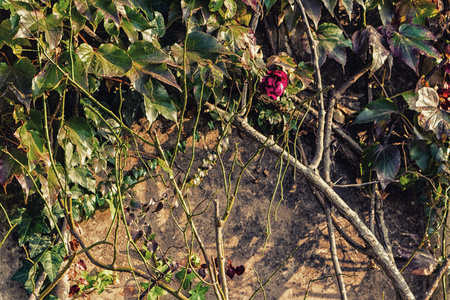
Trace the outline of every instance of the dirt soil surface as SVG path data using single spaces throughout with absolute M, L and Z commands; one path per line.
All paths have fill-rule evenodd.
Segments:
M 287 169 L 283 182 L 277 187 L 277 175 L 287 167 L 267 150 L 262 150 L 244 173 L 230 217 L 224 229 L 225 254 L 234 266 L 244 265 L 246 270 L 243 275 L 228 279 L 230 299 L 249 299 L 255 290 L 272 275 L 283 262 L 288 260 L 257 295 L 253 299 L 303 299 L 308 290 L 307 299 L 340 299 L 330 254 L 325 216 L 304 179 L 291 166 Z M 337 247 L 349 299 L 396 299 L 395 292 L 387 276 L 366 257 L 353 249 L 337 234 Z M 421 207 L 409 197 L 393 189 L 384 202 L 386 220 L 392 241 L 402 246 L 408 246 L 414 241 L 406 234 L 421 233 Z M 150 224 L 163 251 L 181 265 L 187 261 L 182 235 L 173 221 L 173 217 L 182 225 L 187 222 L 180 206 L 171 212 L 166 205 L 158 212 L 148 214 L 146 221 Z M 23 252 L 18 246 L 14 235 L 6 240 L 0 258 L 0 300 L 27 299 L 26 294 L 20 284 L 10 281 L 11 277 L 20 266 Z M 222 158 L 227 173 L 234 167 L 230 177 L 233 187 L 244 164 L 258 151 L 259 145 L 234 127 L 229 137 L 229 147 Z M 198 206 L 197 211 L 204 211 L 214 196 L 219 200 L 222 213 L 226 204 L 222 171 L 217 163 L 198 187 L 188 191 L 192 207 Z M 86 295 L 86 299 L 139 299 L 139 289 L 131 274 L 118 274 L 119 281 L 100 295 L 93 293 Z M 111 214 L 108 210 L 97 213 L 92 219 L 81 224 L 82 236 L 88 244 L 103 239 L 111 224 Z M 216 257 L 213 204 L 206 212 L 194 220 L 209 256 Z M 134 187 L 134 196 L 141 204 L 147 203 L 149 198 L 159 199 L 164 196 L 173 201 L 173 191 L 166 189 L 160 180 L 149 180 Z M 219 129 L 209 130 L 205 122 L 200 125 L 200 140 L 196 146 L 194 170 L 200 165 L 202 160 L 217 143 Z M 367 221 L 370 200 L 360 188 L 341 188 L 337 191 L 347 203 L 358 212 Z M 337 158 L 334 180 L 340 179 L 339 184 L 355 183 L 357 172 L 349 163 Z M 174 142 L 175 127 L 166 128 L 162 122 L 156 122 L 153 126 L 165 148 Z M 192 155 L 192 136 L 187 141 L 187 150 L 177 161 L 174 174 L 181 180 Z M 126 234 L 122 225 L 118 232 L 118 251 L 117 264 L 128 266 Z M 426 277 L 404 274 L 415 296 L 419 298 L 426 287 Z M 94 247 L 93 252 L 101 262 L 108 263 L 112 261 L 112 248 L 104 245 Z M 130 170 L 141 165 L 134 148 L 126 162 L 126 169 Z M 130 262 L 133 266 L 144 270 L 138 255 L 130 246 Z M 140 144 L 141 155 L 156 154 L 156 150 Z M 143 122 L 133 128 L 143 136 L 149 138 Z M 0 239 L 5 235 L 7 227 L 3 216 L 0 220 Z M 93 274 L 101 270 L 83 257 L 89 271 Z M 341 226 L 352 232 L 346 220 L 340 218 Z M 210 289 L 205 299 L 214 299 L 214 292 Z M 270 235 L 267 236 L 269 206 L 270 208 Z M 194 243 L 194 251 L 200 255 L 198 245 Z M 185 132 L 191 132 L 188 119 Z M 162 299 L 172 299 L 169 294 Z M 297 246 L 297 250 L 288 258 Z

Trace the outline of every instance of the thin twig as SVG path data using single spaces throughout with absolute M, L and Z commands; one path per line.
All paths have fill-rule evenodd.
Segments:
M 217 200 L 218 199 L 214 199 L 215 215 L 215 222 L 216 242 L 217 260 L 219 267 L 219 280 L 222 286 L 222 290 L 224 294 L 224 300 L 228 300 L 228 294 L 227 281 L 225 269 L 225 256 L 223 244 L 223 222 L 220 218 L 219 204 Z
M 331 209 L 330 205 L 328 201 L 326 201 L 326 215 L 328 231 L 329 238 L 330 250 L 332 257 L 333 264 L 338 283 L 339 291 L 340 291 L 341 299 L 344 300 L 348 299 L 347 297 L 345 285 L 343 279 L 339 261 L 337 254 L 336 240 L 335 239 L 333 221 L 332 223 Z
M 389 232 L 386 226 L 384 219 L 384 212 L 382 206 L 382 201 L 381 196 L 378 189 L 378 184 L 376 184 L 374 193 L 375 195 L 375 205 L 376 219 L 380 234 L 382 243 L 384 244 L 386 251 L 390 257 L 392 261 L 392 262 L 396 263 L 395 262 L 392 250 L 392 246 L 389 237 Z
M 320 67 L 319 62 L 318 45 L 318 41 L 314 39 L 307 15 L 301 0 L 295 0 L 300 10 L 302 19 L 307 29 L 306 31 L 312 55 L 312 59 L 315 71 L 315 82 L 319 91 L 322 90 L 322 83 Z M 324 148 L 325 117 L 324 98 L 322 92 L 319 96 L 318 107 L 318 124 L 316 146 L 316 151 L 314 157 L 312 161 L 308 167 L 312 169 L 317 169 L 322 159 Z

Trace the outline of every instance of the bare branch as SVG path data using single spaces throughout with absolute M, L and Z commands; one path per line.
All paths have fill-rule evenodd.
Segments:
M 314 170 L 301 163 L 291 155 L 286 152 L 272 140 L 267 141 L 267 138 L 249 125 L 241 118 L 235 118 L 233 122 L 241 128 L 254 139 L 261 143 L 266 143 L 267 148 L 272 152 L 280 156 L 291 164 L 295 166 L 298 171 L 305 177 L 307 181 L 318 189 L 330 202 L 339 212 L 342 216 L 348 220 L 357 231 L 363 240 L 369 245 L 373 252 L 374 257 L 378 263 L 392 281 L 395 288 L 403 299 L 413 300 L 415 298 L 405 280 L 381 244 L 360 218 L 357 213 L 350 208 L 347 204 Z M 214 109 L 220 114 L 225 114 L 225 112 L 218 109 L 209 103 L 204 103 L 210 110 Z
M 322 89 L 322 84 L 321 73 L 319 64 L 318 43 L 314 38 L 312 34 L 307 15 L 301 0 L 295 0 L 300 10 L 302 19 L 307 29 L 306 31 L 309 43 L 311 50 L 313 63 L 315 70 L 315 82 L 319 91 L 323 90 Z M 324 98 L 322 92 L 319 96 L 318 107 L 318 124 L 316 146 L 316 151 L 314 157 L 312 161 L 308 167 L 312 169 L 317 169 L 321 161 L 324 149 L 324 143 L 325 117 Z

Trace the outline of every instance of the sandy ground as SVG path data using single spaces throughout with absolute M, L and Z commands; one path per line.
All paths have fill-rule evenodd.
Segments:
M 329 248 L 327 228 L 324 214 L 311 193 L 305 181 L 290 167 L 286 172 L 282 187 L 282 200 L 280 186 L 274 194 L 280 167 L 279 159 L 267 151 L 262 151 L 244 172 L 230 217 L 224 229 L 225 256 L 235 266 L 244 265 L 246 270 L 242 276 L 235 276 L 232 280 L 228 280 L 230 299 L 248 299 L 260 285 L 258 279 L 264 283 L 286 259 L 288 260 L 258 294 L 253 299 L 303 299 L 310 283 L 307 299 L 339 299 Z M 348 246 L 341 237 L 337 234 L 337 247 L 349 299 L 396 299 L 395 293 L 388 279 L 381 270 L 369 268 L 369 259 Z M 394 191 L 385 201 L 386 221 L 391 234 L 391 239 L 405 246 L 411 242 L 404 233 L 420 233 L 420 207 L 406 197 L 401 197 Z M 175 225 L 169 209 L 165 207 L 158 212 L 148 214 L 147 219 L 162 250 L 182 265 L 187 258 L 181 233 Z M 7 239 L 0 257 L 0 300 L 26 299 L 26 294 L 19 284 L 11 281 L 11 277 L 21 264 L 19 259 L 23 254 L 12 237 Z M 237 164 L 245 164 L 258 149 L 259 145 L 234 129 L 230 137 L 230 146 L 223 156 L 224 167 L 228 175 L 236 155 L 236 163 L 230 177 L 233 187 L 242 168 Z M 223 213 L 226 201 L 220 165 L 216 165 L 198 187 L 189 191 L 191 207 L 198 205 L 198 211 L 203 211 L 215 193 Z M 137 299 L 139 294 L 136 283 L 130 274 L 119 274 L 119 284 L 108 287 L 102 295 L 88 294 L 86 299 L 105 299 L 126 300 Z M 105 236 L 111 222 L 110 211 L 99 212 L 90 220 L 81 224 L 82 234 L 88 244 L 100 240 Z M 216 257 L 213 204 L 207 211 L 194 219 L 209 256 Z M 164 189 L 162 185 L 149 180 L 134 187 L 135 199 L 145 204 L 150 197 L 157 199 L 166 192 L 169 198 L 173 197 L 173 191 Z M 357 187 L 338 190 L 344 199 L 367 220 L 369 199 Z M 206 149 L 211 149 L 217 140 L 218 130 L 211 131 L 205 126 L 201 128 L 200 142 L 197 146 L 194 171 L 206 154 Z M 338 160 L 336 178 L 342 177 L 341 184 L 354 182 L 357 170 L 348 167 L 348 162 Z M 118 230 L 118 265 L 128 265 L 126 236 L 123 226 Z M 426 285 L 426 277 L 405 274 L 406 278 L 414 293 L 419 298 Z M 192 139 L 188 138 L 186 155 L 181 155 L 174 173 L 181 178 L 192 155 Z M 112 259 L 112 248 L 108 246 L 97 246 L 92 251 L 101 261 L 107 263 Z M 171 130 L 160 125 L 159 134 L 163 143 L 170 144 L 174 137 L 165 133 Z M 266 237 L 268 207 L 271 206 L 271 232 L 263 254 Z M 130 253 L 130 261 L 133 266 L 142 269 L 142 263 L 133 249 Z M 186 220 L 180 206 L 172 211 L 173 216 L 183 225 Z M 129 170 L 139 165 L 139 159 L 131 154 L 126 164 Z M 88 271 L 94 273 L 100 270 L 84 259 L 88 264 Z M 5 234 L 5 222 L 1 217 L 0 238 Z M 149 154 L 154 153 L 154 149 L 142 146 L 140 150 Z M 211 288 L 205 299 L 215 299 Z M 198 245 L 194 243 L 194 252 L 200 254 Z M 352 232 L 344 219 L 340 223 Z M 143 128 L 136 127 L 142 134 L 146 134 Z M 288 258 L 298 244 L 298 249 Z M 172 299 L 170 295 L 162 298 Z

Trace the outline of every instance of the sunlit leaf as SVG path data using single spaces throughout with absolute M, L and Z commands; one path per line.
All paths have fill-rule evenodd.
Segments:
M 176 273 L 175 275 L 179 280 L 183 280 L 184 278 L 183 285 L 183 289 L 188 290 L 189 290 L 189 288 L 193 279 L 197 277 L 196 276 L 194 272 L 192 272 L 188 274 L 186 274 L 186 268 L 183 267 L 180 272 Z
M 351 41 L 345 38 L 341 29 L 337 25 L 330 23 L 321 23 L 317 31 L 317 37 L 319 41 L 319 64 L 322 65 L 325 61 L 327 56 L 334 59 L 338 62 L 343 66 L 346 64 L 346 55 L 345 48 L 352 48 Z
M 87 72 L 84 66 L 84 64 L 75 52 L 70 53 L 69 51 L 64 51 L 66 52 L 61 53 L 58 59 L 58 63 L 65 72 L 80 85 L 83 89 L 88 90 L 88 81 Z
M 34 99 L 35 99 L 43 95 L 45 92 L 50 91 L 56 88 L 62 79 L 64 74 L 58 70 L 57 66 L 50 62 L 48 62 L 41 70 L 32 80 L 32 94 Z
M 207 65 L 209 66 L 204 66 L 200 71 L 200 76 L 204 84 L 210 88 L 218 87 L 222 82 L 223 80 L 223 75 L 220 69 L 215 66 L 211 64 Z
M 206 300 L 205 295 L 208 291 L 209 290 L 209 286 L 203 286 L 202 283 L 203 282 L 199 282 L 194 289 L 189 290 L 189 292 L 191 295 L 192 296 L 188 299 L 197 300 Z
M 42 264 L 45 270 L 50 281 L 53 282 L 57 274 L 66 254 L 64 248 L 65 244 L 64 243 L 60 243 L 56 245 L 50 250 L 45 251 L 40 261 Z
M 416 111 L 419 111 L 418 122 L 420 126 L 426 130 L 430 130 L 434 132 L 436 136 L 440 139 L 444 136 L 448 137 L 450 134 L 450 114 L 445 110 L 440 108 L 440 104 L 439 97 L 436 91 L 429 87 L 422 87 L 418 92 L 418 96 L 416 104 L 415 102 Z
M 126 17 L 127 18 L 123 18 L 121 23 L 121 27 L 125 32 L 129 38 L 131 43 L 137 42 L 139 37 L 139 32 L 141 32 L 151 28 L 152 27 L 147 19 L 139 12 L 125 5 Z
M 25 149 L 28 159 L 28 163 L 30 170 L 33 170 L 39 162 L 43 162 L 47 167 L 50 166 L 50 160 L 48 151 L 46 147 L 46 142 L 41 133 L 37 131 L 27 122 L 18 128 L 14 134 L 14 135 L 20 142 L 19 148 Z
M 128 51 L 129 56 L 131 57 L 133 62 L 131 70 L 127 74 L 136 89 L 148 97 L 151 97 L 152 90 L 148 83 L 149 78 L 152 77 L 164 83 L 172 86 L 181 91 L 181 89 L 171 71 L 167 68 L 166 64 L 175 65 L 172 59 L 167 54 L 150 43 L 145 41 L 140 41 L 131 45 Z
M 166 295 L 167 293 L 167 291 L 156 285 L 155 284 L 148 292 L 146 300 L 154 300 L 158 299 L 162 296 Z M 149 289 L 150 283 L 146 282 L 143 282 L 139 285 L 145 290 Z
M 14 38 L 28 38 L 33 36 L 38 30 L 42 30 L 46 27 L 44 22 L 45 16 L 42 10 L 36 9 L 29 4 L 22 2 L 17 2 L 16 12 L 20 19 L 19 23 L 20 23 L 19 29 L 17 33 Z
M 353 7 L 353 2 L 355 1 L 351 0 L 341 0 L 341 2 L 347 12 L 347 14 L 349 18 L 350 21 L 352 17 Z
M 205 52 L 225 54 L 233 54 L 229 51 L 212 36 L 208 34 L 199 31 L 195 31 L 190 33 L 189 34 L 187 39 L 186 48 L 188 51 Z
M 10 90 L 22 104 L 24 104 L 28 112 L 30 108 L 31 96 L 32 89 L 31 88 L 31 81 L 36 71 L 36 69 L 28 58 L 20 58 L 10 68 L 6 63 L 0 62 L 0 97 L 4 96 Z
M 379 180 L 383 191 L 389 183 L 394 180 L 400 166 L 400 152 L 395 145 L 389 144 L 385 146 L 381 144 L 377 142 L 364 149 L 362 156 L 361 168 L 364 181 L 374 180 L 370 178 L 370 174 L 372 170 L 376 172 L 377 179 Z
M 5 44 L 10 45 L 8 46 L 13 47 L 15 45 L 21 45 L 31 47 L 31 45 L 27 39 L 23 38 L 15 38 L 14 40 L 14 37 L 17 33 L 19 29 L 20 28 L 16 26 L 15 28 L 12 27 L 11 20 L 10 18 L 7 18 L 0 23 L 0 48 Z
M 61 20 L 57 19 L 57 17 L 53 14 L 47 14 L 43 20 L 44 26 L 40 28 L 40 30 L 44 30 L 46 39 L 46 41 L 49 45 L 50 50 L 51 49 L 55 49 L 58 45 L 62 38 L 63 32 L 63 25 Z
M 95 192 L 96 187 L 96 183 L 94 178 L 92 177 L 92 173 L 85 167 L 74 167 L 69 169 L 68 172 L 68 178 L 72 183 L 76 183 L 85 188 L 89 191 L 91 192 Z
M 135 7 L 142 10 L 146 15 L 149 20 L 149 21 L 153 20 L 154 15 L 154 11 L 152 5 L 154 3 L 143 0 L 130 0 L 130 1 L 134 7 Z
M 322 0 L 322 1 L 324 5 L 330 13 L 333 17 L 334 15 L 334 9 L 336 5 L 337 1 L 338 0 Z
M 208 7 L 211 12 L 217 12 L 222 6 L 224 2 L 224 0 L 211 0 L 209 3 Z
M 371 122 L 375 122 L 381 124 L 383 124 L 389 121 L 391 114 L 398 112 L 396 103 L 389 99 L 383 98 L 374 101 L 368 104 L 361 112 L 356 118 L 352 124 L 359 124 Z
M 160 12 L 154 12 L 154 19 L 149 23 L 150 29 L 145 29 L 147 30 L 142 31 L 142 40 L 147 41 L 159 46 L 159 44 L 158 39 L 164 36 L 165 32 L 165 25 L 164 18 Z
M 181 0 L 182 18 L 183 23 L 185 20 L 193 15 L 199 10 L 202 8 L 202 3 L 198 1 L 186 0 Z
M 86 19 L 92 22 L 96 12 L 96 8 L 93 5 L 92 1 L 88 0 L 74 0 L 75 5 L 77 9 L 80 14 L 86 17 Z
M 224 0 L 224 6 L 226 9 L 224 16 L 225 19 L 230 19 L 234 17 L 236 13 L 237 9 L 236 1 L 234 0 Z
M 64 174 L 65 172 L 62 166 L 58 164 L 55 167 L 58 173 L 55 173 L 54 168 L 49 168 L 47 174 L 43 173 L 38 174 L 41 187 L 42 194 L 45 200 L 51 205 L 55 204 L 62 185 L 64 186 L 65 182 L 65 178 Z
M 115 5 L 116 1 L 108 0 L 94 0 L 96 1 L 92 1 L 93 5 L 102 11 L 104 16 L 106 20 L 112 19 L 116 24 L 120 25 L 120 23 L 119 14 Z
M 97 142 L 92 132 L 92 129 L 85 119 L 81 117 L 74 116 L 69 119 L 65 121 L 63 127 L 61 127 L 58 133 L 58 142 L 64 147 L 65 143 L 64 139 L 69 139 L 72 144 L 76 146 L 77 151 L 81 158 L 81 163 L 85 162 L 85 159 L 90 157 L 94 148 L 96 147 Z
M 257 11 L 258 9 L 258 1 L 256 0 L 242 0 L 246 5 L 251 7 L 254 11 Z
M 398 17 L 400 22 L 404 23 L 408 22 L 412 20 L 414 24 L 426 25 L 426 20 L 434 18 L 439 12 L 436 5 L 433 1 L 427 0 L 419 0 L 413 1 L 403 0 L 398 2 L 397 9 Z
M 95 51 L 90 45 L 83 43 L 77 48 L 77 53 L 80 58 L 85 64 L 89 72 L 99 76 L 113 77 L 115 76 L 119 77 L 124 76 L 127 71 L 132 67 L 132 60 L 125 51 L 111 44 L 103 44 Z
M 439 58 L 439 52 L 433 47 L 426 42 L 430 40 L 435 40 L 433 34 L 424 27 L 416 25 L 402 24 L 397 32 L 393 31 L 388 39 L 390 46 L 390 48 L 394 55 L 401 59 L 411 68 L 417 73 L 418 71 L 419 54 L 423 54 L 435 58 Z
M 150 124 L 154 122 L 159 113 L 166 118 L 173 121 L 177 121 L 177 110 L 172 101 L 171 101 L 167 92 L 163 85 L 158 82 L 159 81 L 150 80 L 149 83 L 152 87 L 152 97 L 150 98 L 144 95 L 144 104 L 146 116 Z
M 25 152 L 20 150 L 12 149 L 7 153 L 3 152 L 0 146 L 0 183 L 4 188 L 6 194 L 6 187 L 11 181 L 14 177 L 19 180 L 19 182 L 23 181 L 23 185 L 21 185 L 26 195 L 25 202 L 31 188 L 31 180 L 25 173 L 22 169 L 20 164 L 27 166 L 28 164 Z M 14 159 L 10 156 L 11 154 L 14 158 Z

